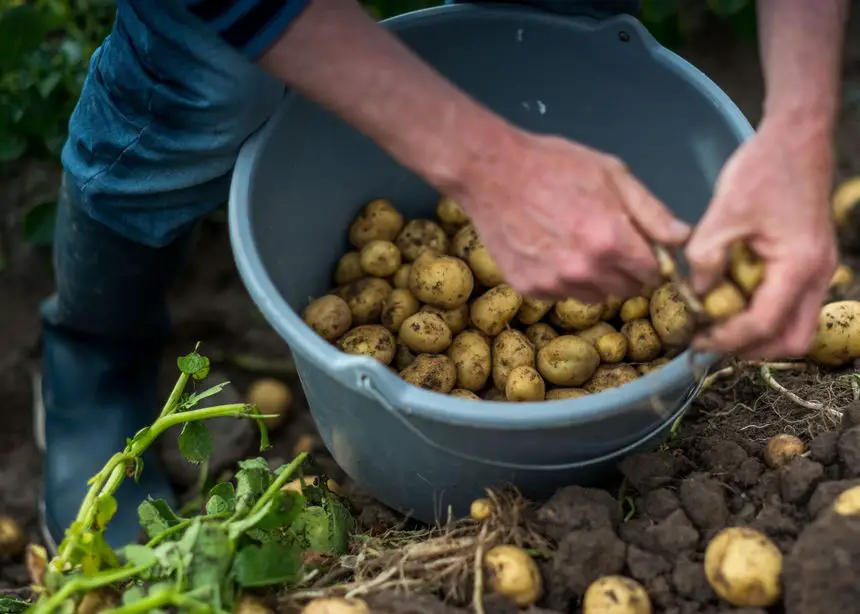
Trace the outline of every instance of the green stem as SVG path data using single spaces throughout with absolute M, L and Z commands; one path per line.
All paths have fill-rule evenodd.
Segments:
M 143 614 L 159 608 L 170 606 L 187 609 L 187 611 L 202 614 L 208 614 L 220 612 L 220 611 L 187 596 L 169 591 L 165 591 L 148 596 L 133 603 L 104 611 L 103 614 Z
M 148 565 L 109 571 L 86 577 L 80 577 L 70 580 L 45 602 L 36 605 L 32 614 L 48 614 L 59 607 L 74 594 L 88 591 L 111 585 L 137 576 L 155 566 L 155 562 Z
M 192 518 L 185 519 L 152 538 L 146 545 L 147 548 L 153 548 L 170 536 L 182 531 L 191 525 L 195 520 L 206 521 L 225 519 L 230 517 L 230 513 L 222 512 L 222 513 L 203 515 Z
M 182 412 L 168 415 L 157 420 L 143 435 L 140 439 L 134 442 L 130 451 L 131 455 L 138 456 L 160 435 L 167 430 L 173 427 L 184 423 L 229 416 L 234 417 L 247 417 L 252 415 L 250 406 L 244 403 L 236 403 Z
M 185 390 L 188 382 L 190 378 L 190 374 L 185 373 L 181 373 L 159 416 L 159 420 L 171 414 L 176 409 L 179 400 L 182 394 Z
M 308 453 L 302 452 L 292 461 L 291 461 L 250 510 L 247 515 L 249 517 L 260 511 L 266 505 L 272 500 L 300 466 L 304 463 L 308 456 Z

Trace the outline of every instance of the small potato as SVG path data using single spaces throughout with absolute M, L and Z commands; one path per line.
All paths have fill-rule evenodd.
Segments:
M 445 355 L 418 354 L 410 366 L 405 369 L 400 373 L 400 377 L 412 385 L 428 390 L 444 394 L 450 393 L 455 386 L 457 373 L 454 363 Z
M 387 365 L 391 363 L 394 357 L 396 346 L 394 335 L 382 325 L 362 325 L 354 328 L 344 335 L 337 343 L 338 348 L 348 354 L 369 356 Z
M 307 604 L 301 611 L 301 614 L 370 614 L 370 609 L 364 601 L 354 598 L 325 597 L 315 599 Z
M 240 600 L 236 607 L 235 614 L 273 614 L 272 610 L 265 605 L 265 603 L 258 599 L 247 595 L 244 595 Z
M 394 274 L 392 278 L 392 283 L 395 289 L 408 289 L 408 286 L 411 269 L 411 264 L 401 264 L 400 266 Z
M 350 229 L 349 236 L 350 243 L 359 250 L 371 241 L 376 240 L 394 241 L 404 226 L 403 216 L 396 210 L 390 202 L 384 199 L 377 199 L 367 204 L 353 223 Z
M 501 332 L 493 341 L 492 348 L 492 375 L 495 386 L 500 390 L 506 390 L 506 384 L 511 373 L 516 367 L 523 366 L 533 367 L 535 363 L 535 352 L 534 348 L 523 333 L 512 328 Z
M 405 289 L 395 289 L 384 299 L 381 316 L 381 321 L 382 325 L 392 332 L 397 333 L 405 320 L 419 311 L 420 303 L 410 291 Z
M 835 367 L 842 366 L 860 357 L 860 301 L 845 300 L 824 305 L 820 312 L 818 325 L 808 357 L 820 365 Z
M 393 289 L 385 279 L 370 277 L 349 283 L 338 290 L 338 296 L 345 300 L 351 311 L 353 324 L 359 325 L 376 323 L 380 321 L 384 301 Z
M 602 363 L 619 363 L 625 358 L 629 350 L 629 343 L 627 337 L 623 334 L 619 332 L 610 332 L 598 339 L 595 344 L 595 348 L 600 356 Z
M 400 250 L 403 260 L 409 262 L 415 261 L 427 248 L 441 254 L 448 252 L 449 240 L 443 229 L 433 221 L 424 219 L 418 219 L 407 222 L 395 240 L 395 244 Z
M 854 274 L 851 268 L 843 264 L 839 264 L 832 277 L 829 285 L 830 289 L 844 288 L 850 286 L 854 280 Z
M 616 296 L 610 295 L 604 299 L 603 306 L 601 312 L 600 319 L 606 321 L 614 318 L 618 315 L 624 300 Z
M 601 321 L 586 329 L 576 332 L 575 335 L 595 345 L 598 339 L 610 333 L 617 332 L 615 328 L 609 323 Z
M 843 227 L 848 223 L 852 216 L 852 212 L 855 206 L 860 200 L 860 177 L 852 177 L 842 182 L 834 191 L 831 204 L 834 219 L 838 227 Z
M 488 583 L 493 592 L 509 599 L 521 608 L 527 608 L 535 603 L 542 595 L 542 579 L 537 565 L 533 559 L 524 549 L 511 545 L 500 545 L 492 548 L 485 554 L 484 563 L 487 573 Z
M 527 337 L 536 349 L 540 349 L 544 345 L 551 340 L 559 336 L 557 332 L 548 324 L 538 322 L 540 323 L 529 325 L 525 331 Z
M 472 391 L 460 388 L 451 391 L 450 396 L 452 396 L 468 400 L 481 401 L 481 398 Z
M 470 221 L 468 216 L 459 204 L 449 197 L 443 195 L 438 202 L 436 210 L 437 217 L 443 224 L 453 228 L 458 228 L 463 226 Z
M 603 303 L 591 304 L 584 303 L 574 298 L 568 298 L 556 303 L 554 310 L 559 319 L 566 327 L 576 330 L 584 330 L 598 323 L 603 309 Z
M 555 388 L 546 392 L 545 401 L 572 399 L 588 395 L 587 391 L 580 388 Z
M 398 339 L 396 343 L 396 348 L 394 360 L 394 366 L 397 372 L 403 371 L 405 369 L 415 361 L 415 355 L 401 339 Z
M 292 393 L 285 383 L 273 378 L 262 378 L 253 382 L 249 388 L 247 395 L 249 404 L 255 405 L 262 414 L 276 416 L 264 420 L 267 427 L 273 429 L 281 425 L 292 402 Z
M 764 453 L 764 460 L 769 468 L 776 469 L 785 465 L 793 458 L 802 455 L 805 451 L 804 443 L 797 437 L 793 435 L 783 433 L 774 436 L 769 439 L 766 445 Z
M 399 250 L 391 241 L 373 240 L 366 244 L 360 251 L 360 262 L 362 269 L 366 274 L 377 277 L 388 277 L 394 275 L 401 265 L 401 255 Z
M 545 383 L 536 369 L 530 366 L 519 366 L 512 369 L 506 381 L 505 390 L 505 394 L 508 401 L 517 402 L 533 402 L 545 400 L 546 388 Z
M 636 365 L 637 372 L 641 375 L 645 375 L 654 371 L 658 370 L 670 362 L 668 358 L 662 357 L 649 362 L 643 363 Z
M 482 521 L 491 517 L 495 510 L 495 506 L 492 500 L 488 498 L 479 498 L 474 500 L 470 506 L 470 516 L 473 520 Z
M 451 241 L 450 250 L 450 254 L 463 260 L 468 262 L 470 254 L 479 243 L 479 239 L 473 225 L 469 223 L 458 230 Z
M 107 588 L 100 588 L 87 591 L 76 608 L 71 610 L 76 614 L 98 614 L 115 610 L 119 604 L 118 594 L 114 591 Z
M 737 607 L 766 608 L 777 603 L 781 595 L 782 553 L 767 536 L 753 529 L 742 527 L 729 527 L 719 532 L 709 543 L 705 552 L 705 575 L 710 585 L 719 596 Z
M 743 311 L 746 307 L 746 300 L 740 289 L 734 284 L 728 281 L 724 281 L 707 293 L 703 301 L 703 306 L 705 311 L 709 317 L 716 321 L 720 321 L 725 320 Z
M 10 516 L 2 515 L 0 518 L 0 556 L 7 557 L 13 557 L 18 555 L 24 550 L 27 541 L 23 531 L 18 523 Z
M 765 273 L 764 262 L 751 251 L 744 241 L 736 241 L 731 245 L 729 259 L 729 270 L 731 279 L 748 297 L 752 295 L 763 279 Z
M 361 259 L 360 252 L 353 251 L 347 253 L 341 257 L 337 264 L 334 275 L 334 281 L 337 286 L 342 286 L 358 280 L 364 277 L 364 272 L 361 265 Z
M 694 316 L 681 296 L 675 283 L 666 283 L 656 290 L 650 302 L 650 309 L 651 323 L 663 344 L 669 347 L 685 347 L 689 345 L 695 332 L 696 324 Z
M 345 333 L 352 324 L 352 313 L 348 304 L 342 298 L 332 295 L 326 295 L 312 301 L 305 309 L 302 314 L 303 319 L 315 332 L 328 341 L 334 341 Z
M 529 297 L 524 297 L 520 308 L 517 315 L 519 321 L 528 326 L 538 323 L 554 306 L 554 302 L 545 300 L 537 299 Z
M 643 586 L 634 580 L 623 576 L 604 576 L 593 582 L 588 588 L 583 598 L 582 614 L 652 614 L 652 606 L 648 595 Z
M 627 322 L 636 319 L 648 318 L 650 303 L 649 299 L 642 296 L 638 296 L 625 300 L 620 309 L 620 317 L 623 322 Z
M 471 321 L 479 330 L 492 337 L 498 335 L 510 322 L 514 318 L 522 303 L 522 296 L 505 283 L 489 290 L 477 298 L 472 304 L 470 312 Z
M 500 268 L 487 249 L 479 240 L 468 255 L 468 263 L 475 276 L 484 286 L 492 287 L 506 282 Z
M 484 401 L 495 402 L 508 402 L 504 392 L 499 390 L 494 387 L 492 387 L 485 392 L 483 398 Z
M 464 304 L 452 309 L 444 309 L 430 305 L 423 305 L 420 310 L 422 312 L 434 313 L 440 316 L 454 335 L 458 334 L 468 327 L 470 318 L 470 312 L 468 304 Z
M 635 368 L 628 364 L 612 364 L 598 366 L 590 380 L 584 384 L 583 388 L 588 392 L 594 394 L 613 388 L 619 387 L 638 378 L 638 374 Z
M 440 316 L 425 312 L 419 312 L 410 316 L 404 320 L 399 330 L 399 337 L 412 352 L 434 354 L 445 351 L 452 343 L 452 333 Z
M 484 388 L 492 370 L 491 350 L 488 341 L 477 331 L 467 330 L 457 335 L 448 350 L 447 354 L 454 364 L 457 371 L 457 387 L 476 392 Z
M 409 280 L 409 288 L 420 301 L 444 309 L 453 309 L 462 305 L 466 304 L 474 288 L 474 279 L 471 271 L 467 265 L 459 259 L 451 256 L 425 256 L 413 263 Z
M 640 319 L 638 320 L 632 320 L 626 323 L 622 327 L 620 332 L 628 338 L 628 351 L 627 356 L 630 361 L 635 362 L 648 362 L 654 360 L 659 356 L 662 349 L 659 336 L 650 322 L 646 319 Z
M 591 378 L 600 363 L 599 355 L 591 343 L 573 335 L 562 335 L 544 345 L 537 353 L 537 368 L 541 375 L 548 381 L 557 386 L 568 387 L 579 387 Z
M 860 515 L 860 486 L 855 486 L 844 491 L 837 496 L 832 505 L 833 511 L 842 516 L 855 516 Z

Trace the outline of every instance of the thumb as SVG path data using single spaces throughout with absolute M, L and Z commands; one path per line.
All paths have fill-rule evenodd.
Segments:
M 690 235 L 691 229 L 689 225 L 679 219 L 666 207 L 641 183 L 631 174 L 627 173 L 619 178 L 616 184 L 627 213 L 642 233 L 655 242 L 665 245 L 675 246 L 684 244 Z
M 690 268 L 690 280 L 696 294 L 703 294 L 716 285 L 724 275 L 730 246 L 737 240 L 745 237 L 746 233 L 736 217 L 726 218 L 723 213 L 729 195 L 718 192 L 702 220 L 695 229 L 685 251 L 685 255 Z

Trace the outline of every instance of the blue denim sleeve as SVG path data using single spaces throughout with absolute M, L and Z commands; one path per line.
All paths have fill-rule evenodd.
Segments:
M 280 37 L 294 19 L 304 10 L 311 0 L 182 0 L 189 12 L 220 36 L 224 41 L 252 60 L 256 60 Z

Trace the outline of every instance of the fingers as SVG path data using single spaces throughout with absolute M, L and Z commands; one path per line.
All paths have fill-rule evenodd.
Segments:
M 674 246 L 684 244 L 690 235 L 691 229 L 689 225 L 679 219 L 666 207 L 633 175 L 628 170 L 617 176 L 616 185 L 620 196 L 625 203 L 627 212 L 634 223 L 647 237 L 661 244 Z
M 736 220 L 725 220 L 721 212 L 728 210 L 721 202 L 732 195 L 725 193 L 718 193 L 702 220 L 693 233 L 685 250 L 685 255 L 690 267 L 690 280 L 695 292 L 702 295 L 717 284 L 724 275 L 730 245 L 736 240 L 745 238 L 745 228 Z

